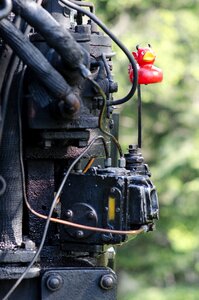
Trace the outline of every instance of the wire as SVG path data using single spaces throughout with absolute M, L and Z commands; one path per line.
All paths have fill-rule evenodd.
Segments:
M 138 95 L 138 147 L 141 148 L 142 146 L 142 106 L 141 91 L 141 86 L 142 85 L 138 84 L 138 89 L 137 87 Z
M 93 231 L 98 232 L 109 233 L 118 234 L 137 235 L 146 231 L 148 230 L 148 226 L 147 225 L 141 226 L 141 228 L 137 230 L 120 230 L 108 229 L 96 227 L 88 226 L 77 223 L 72 222 L 64 220 L 51 217 L 50 220 L 50 221 L 64 225 L 70 226 L 73 227 L 80 229 Z M 38 217 L 44 219 L 48 219 L 48 216 L 41 214 L 37 212 L 31 207 L 29 203 L 28 202 L 28 207 L 31 212 Z M 58 200 L 59 202 L 59 199 Z
M 95 160 L 95 158 L 91 158 L 88 162 L 84 169 L 82 173 L 85 174 L 86 174 L 90 167 L 91 167 Z
M 86 10 L 79 6 L 74 3 L 67 0 L 60 0 L 60 2 L 61 2 L 67 6 L 80 12 L 87 16 L 92 20 L 109 36 L 125 54 L 128 58 L 132 66 L 132 67 L 134 74 L 132 86 L 129 92 L 126 96 L 121 99 L 113 101 L 109 101 L 106 105 L 117 105 L 122 104 L 126 102 L 132 98 L 135 93 L 137 86 L 138 77 L 137 70 L 137 66 L 135 62 L 133 57 L 129 51 L 119 39 L 109 30 L 103 22 L 92 13 Z
M 115 144 L 116 145 L 120 155 L 120 157 L 123 157 L 123 152 L 120 144 L 116 138 L 115 136 L 103 129 L 103 124 L 102 126 L 103 121 L 103 117 L 105 113 L 106 109 L 106 96 L 104 92 L 97 82 L 94 80 L 90 78 L 88 78 L 95 87 L 101 96 L 102 96 L 103 100 L 103 105 L 102 109 L 100 113 L 99 120 L 99 127 L 102 132 L 103 133 L 112 139 Z

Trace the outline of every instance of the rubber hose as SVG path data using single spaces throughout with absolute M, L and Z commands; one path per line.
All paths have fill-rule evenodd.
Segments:
M 83 59 L 84 53 L 79 44 L 75 40 L 67 29 L 61 26 L 52 16 L 47 10 L 40 6 L 36 3 L 30 0 L 13 0 L 13 11 L 17 14 L 19 14 L 32 26 L 42 35 L 50 47 L 54 48 L 60 55 L 66 64 L 72 69 L 82 68 L 87 69 L 83 64 Z M 87 70 L 88 75 L 91 73 Z
M 71 88 L 64 79 L 60 73 L 54 69 L 48 61 L 43 55 L 16 27 L 10 22 L 6 19 L 0 20 L 0 35 L 5 41 L 16 53 L 24 63 L 32 69 L 38 78 L 43 84 L 59 102 L 63 102 L 67 110 L 66 114 L 71 117 L 75 115 L 78 111 L 80 107 L 80 103 L 78 98 L 73 92 Z

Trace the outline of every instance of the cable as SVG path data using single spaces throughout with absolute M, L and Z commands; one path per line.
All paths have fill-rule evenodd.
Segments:
M 126 96 L 121 99 L 113 101 L 109 101 L 106 105 L 117 105 L 122 104 L 126 102 L 132 98 L 135 93 L 137 86 L 138 77 L 137 70 L 137 66 L 132 55 L 119 39 L 107 28 L 103 22 L 92 13 L 75 4 L 74 3 L 67 0 L 60 0 L 60 2 L 61 2 L 67 6 L 80 12 L 87 16 L 92 20 L 109 36 L 118 46 L 125 54 L 128 58 L 132 66 L 132 67 L 134 74 L 132 86 L 129 92 Z
M 123 152 L 120 144 L 116 138 L 110 133 L 103 129 L 103 124 L 102 126 L 103 119 L 104 113 L 105 115 L 106 105 L 106 96 L 104 92 L 97 82 L 94 80 L 90 78 L 88 78 L 97 90 L 102 97 L 103 99 L 103 105 L 102 109 L 100 113 L 99 120 L 99 127 L 102 132 L 103 133 L 112 139 L 115 144 L 116 145 L 120 155 L 120 157 L 123 157 Z
M 145 232 L 148 230 L 148 226 L 147 225 L 141 226 L 141 228 L 137 230 L 120 230 L 108 229 L 96 227 L 88 226 L 77 223 L 72 222 L 60 219 L 54 218 L 51 217 L 50 220 L 51 221 L 55 223 L 59 223 L 60 224 L 69 226 L 80 229 L 93 231 L 96 232 L 110 233 L 117 234 L 118 234 L 137 235 L 141 233 Z M 31 212 L 38 217 L 44 219 L 48 219 L 48 216 L 41 214 L 37 212 L 31 207 L 29 203 L 28 202 L 28 207 Z
M 95 160 L 95 158 L 91 158 L 86 165 L 82 173 L 84 174 L 88 173 L 87 172 L 90 168 L 94 162 Z
M 142 106 L 141 91 L 141 86 L 142 85 L 138 84 L 138 89 L 137 87 L 138 95 L 138 147 L 141 148 L 142 146 Z
M 85 7 L 89 7 L 90 11 L 95 14 L 95 7 L 93 3 L 89 2 L 84 2 L 86 1 L 82 2 L 73 0 L 71 0 L 71 2 L 79 6 Z

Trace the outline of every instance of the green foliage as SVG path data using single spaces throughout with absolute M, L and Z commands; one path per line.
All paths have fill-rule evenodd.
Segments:
M 134 289 L 126 296 L 122 293 L 121 299 L 125 300 L 142 299 L 148 300 L 152 299 L 159 300 L 198 299 L 199 265 L 199 240 L 198 236 L 199 228 L 199 201 L 199 106 L 199 51 L 198 24 L 199 0 L 178 0 L 174 1 L 144 0 L 108 0 L 97 0 L 96 4 L 98 13 L 112 29 L 115 34 L 120 38 L 130 51 L 134 51 L 137 44 L 144 46 L 150 43 L 157 54 L 155 65 L 163 69 L 164 75 L 164 80 L 161 84 L 146 86 L 142 86 L 143 110 L 143 154 L 152 171 L 152 179 L 157 188 L 160 202 L 160 219 L 157 223 L 157 228 L 156 232 L 138 237 L 119 249 L 118 264 L 118 270 L 127 270 L 132 277 L 131 282 L 136 283 Z M 120 140 L 125 151 L 129 143 L 137 143 L 136 121 L 136 96 L 133 101 L 128 102 L 120 108 L 122 114 Z M 119 85 L 119 97 L 125 95 L 130 87 L 127 73 L 128 61 L 118 48 L 113 46 L 117 54 L 114 63 L 114 72 Z
M 162 289 L 155 287 L 149 288 L 147 289 L 143 288 L 138 292 L 126 294 L 122 299 L 123 300 L 134 300 L 138 299 L 157 300 L 184 300 L 182 299 L 190 300 L 194 300 L 198 299 L 198 289 L 191 287 L 193 288 L 181 286 L 177 289 L 173 288 Z

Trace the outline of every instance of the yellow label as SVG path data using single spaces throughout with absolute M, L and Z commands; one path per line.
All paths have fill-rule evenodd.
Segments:
M 109 207 L 108 213 L 108 217 L 110 221 L 113 220 L 115 220 L 115 198 L 111 196 L 110 195 L 108 202 L 108 209 Z

